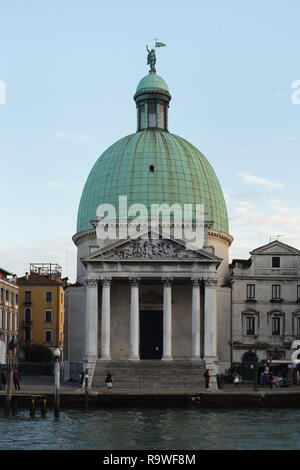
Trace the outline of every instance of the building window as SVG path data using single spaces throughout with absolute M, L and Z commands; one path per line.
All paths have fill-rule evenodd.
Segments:
M 157 115 L 156 108 L 156 103 L 152 102 L 151 102 L 149 103 L 148 104 L 148 127 L 153 127 L 151 128 L 157 127 L 156 119 Z
M 30 342 L 31 340 L 31 329 L 28 327 L 26 327 L 24 333 L 25 342 Z
M 295 335 L 298 337 L 300 337 L 300 316 L 297 316 L 295 319 Z
M 281 318 L 277 316 L 273 316 L 272 319 L 272 335 L 275 336 L 280 336 L 281 332 Z
M 281 291 L 280 287 L 282 286 L 278 285 L 272 285 L 272 299 L 280 299 L 281 297 Z
M 139 127 L 141 130 L 146 128 L 146 117 L 145 108 L 145 104 L 141 104 L 139 110 Z
M 2 328 L 5 329 L 6 329 L 6 323 L 5 312 L 3 309 L 2 314 Z
M 9 297 L 8 293 L 9 295 L 9 293 L 6 289 L 5 294 L 5 299 L 8 303 Z
M 50 329 L 46 330 L 45 331 L 45 342 L 48 343 L 52 343 L 52 330 Z
M 246 335 L 252 336 L 255 335 L 255 317 L 253 316 L 247 316 L 246 319 Z
M 61 301 L 62 305 L 64 301 L 63 297 L 63 293 L 61 293 Z
M 51 322 L 52 320 L 52 310 L 46 310 L 45 315 L 46 318 L 45 319 L 46 322 Z
M 25 311 L 25 325 L 30 325 L 31 321 L 31 310 L 30 308 L 26 308 Z
M 272 257 L 272 268 L 280 268 L 280 257 Z
M 255 285 L 253 284 L 248 284 L 247 287 L 247 298 L 250 299 L 254 299 L 255 297 Z
M 46 303 L 52 303 L 52 293 L 51 291 L 47 291 L 46 294 Z
M 30 303 L 31 301 L 31 291 L 25 291 L 25 303 Z
M 16 305 L 18 305 L 18 294 L 16 294 Z
M 297 285 L 297 300 L 300 300 L 300 285 Z
M 61 324 L 63 321 L 63 311 L 61 311 Z

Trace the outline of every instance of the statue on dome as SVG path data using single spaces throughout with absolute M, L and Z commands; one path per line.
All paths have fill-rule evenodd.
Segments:
M 146 45 L 146 49 L 148 52 L 147 60 L 147 64 L 150 65 L 150 73 L 156 73 L 156 67 L 155 69 L 156 59 L 155 51 L 152 47 L 151 51 L 149 50 L 148 45 Z

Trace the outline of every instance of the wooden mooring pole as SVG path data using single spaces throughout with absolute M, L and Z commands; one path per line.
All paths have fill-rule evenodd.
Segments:
M 88 381 L 88 368 L 86 368 L 85 373 L 85 377 L 84 375 L 85 381 L 85 401 L 86 409 L 88 409 L 88 408 L 89 402 L 88 404 L 89 398 L 89 391 L 88 386 L 89 388 Z
M 32 396 L 30 406 L 30 415 L 31 417 L 35 416 L 35 400 Z

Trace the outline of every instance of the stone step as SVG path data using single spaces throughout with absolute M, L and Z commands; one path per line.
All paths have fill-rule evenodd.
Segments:
M 194 362 L 185 360 L 187 361 L 141 361 L 137 362 L 123 361 L 112 361 L 108 363 L 104 363 L 99 360 L 96 364 L 92 385 L 92 389 L 104 393 L 111 393 L 111 390 L 107 390 L 105 383 L 105 378 L 108 371 L 110 371 L 114 380 L 113 385 L 113 391 L 116 393 L 134 393 L 138 392 L 143 393 L 166 393 L 170 392 L 175 393 L 196 393 L 205 388 L 205 381 L 203 376 L 205 369 L 205 363 L 201 361 Z

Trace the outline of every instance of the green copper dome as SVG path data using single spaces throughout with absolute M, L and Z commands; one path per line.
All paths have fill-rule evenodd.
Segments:
M 136 95 L 141 93 L 148 92 L 161 92 L 169 94 L 169 90 L 167 85 L 163 78 L 154 73 L 149 73 L 149 74 L 142 78 L 139 83 L 136 90 Z
M 183 204 L 203 204 L 208 220 L 214 220 L 213 229 L 228 233 L 228 219 L 226 206 L 221 188 L 213 168 L 201 152 L 183 138 L 170 133 L 165 130 L 149 128 L 120 139 L 105 151 L 99 158 L 92 169 L 83 190 L 78 213 L 77 232 L 92 229 L 91 220 L 96 220 L 96 212 L 98 205 L 111 202 L 118 211 L 118 199 L 120 195 L 128 197 L 128 207 L 135 203 L 143 203 L 150 210 L 151 204 L 180 204 L 183 208 Z

